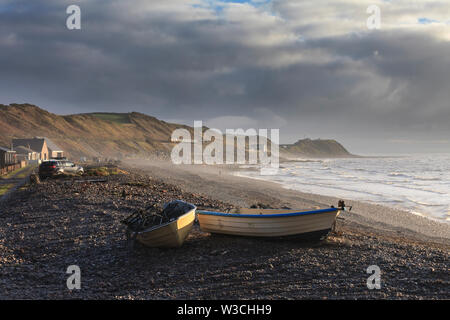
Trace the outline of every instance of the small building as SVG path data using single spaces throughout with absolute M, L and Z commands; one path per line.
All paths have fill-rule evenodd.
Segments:
M 37 153 L 39 153 L 39 160 L 49 160 L 50 158 L 49 151 L 48 149 L 46 140 L 43 138 L 32 138 L 30 139 L 14 139 L 12 140 L 13 146 L 22 146 L 32 150 Z
M 39 153 L 34 151 L 31 149 L 24 146 L 16 146 L 15 148 L 14 146 L 14 151 L 16 151 L 16 155 L 17 160 L 22 161 L 36 161 L 40 159 L 40 155 Z
M 8 166 L 13 165 L 17 163 L 16 156 L 16 152 L 7 148 L 3 147 L 0 147 L 0 169 L 2 169 Z
M 47 145 L 47 146 L 49 153 L 49 158 L 52 159 L 52 158 L 57 159 L 61 159 L 65 158 L 64 151 L 51 140 L 49 138 L 45 137 L 35 137 L 37 138 L 44 139 Z

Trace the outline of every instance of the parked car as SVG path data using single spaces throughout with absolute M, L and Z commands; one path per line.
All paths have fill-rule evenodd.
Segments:
M 78 174 L 83 174 L 84 172 L 84 171 L 83 167 L 77 165 L 72 162 L 68 161 L 59 161 L 61 164 L 64 172 Z
M 45 161 L 40 164 L 38 174 L 41 179 L 61 174 L 65 171 L 60 161 L 52 160 L 48 161 Z
M 66 173 L 83 174 L 84 172 L 83 167 L 77 165 L 72 162 L 68 161 L 50 160 L 42 163 L 39 167 L 39 177 L 42 179 Z

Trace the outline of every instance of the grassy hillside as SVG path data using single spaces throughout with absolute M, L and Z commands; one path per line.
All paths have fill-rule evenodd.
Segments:
M 289 145 L 282 145 L 280 149 L 280 154 L 286 157 L 300 157 L 304 156 L 311 157 L 340 157 L 351 156 L 351 154 L 338 142 L 334 140 L 325 140 L 319 139 L 315 140 L 309 139 L 298 140 L 295 144 Z
M 90 115 L 100 119 L 123 124 L 132 123 L 130 119 L 130 117 L 128 113 L 91 113 Z
M 146 157 L 150 155 L 169 155 L 174 145 L 170 140 L 172 132 L 178 128 L 185 128 L 193 134 L 193 127 L 165 122 L 144 114 L 134 112 L 128 113 L 92 113 L 60 116 L 29 104 L 0 105 L 0 146 L 9 146 L 12 138 L 30 138 L 36 136 L 44 136 L 49 138 L 65 151 L 69 157 L 76 159 L 82 156 L 118 158 L 131 157 Z M 291 145 L 286 145 L 280 149 L 280 156 L 299 156 L 322 157 L 343 156 L 350 155 L 344 147 L 334 140 L 313 140 L 305 139 Z
M 86 156 L 90 157 L 97 156 L 107 157 L 140 156 L 170 151 L 174 145 L 170 142 L 171 133 L 177 128 L 185 128 L 191 131 L 190 127 L 165 122 L 144 114 L 134 112 L 125 114 L 103 113 L 82 114 L 62 116 L 50 113 L 36 106 L 27 104 L 13 104 L 8 106 L 0 104 L 0 145 L 9 146 L 11 138 L 23 138 L 37 136 L 46 136 L 52 140 L 72 157 L 77 158 L 81 156 Z

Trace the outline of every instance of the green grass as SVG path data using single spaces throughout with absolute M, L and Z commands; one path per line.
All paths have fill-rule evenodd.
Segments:
M 15 174 L 25 169 L 26 168 L 21 168 L 14 170 L 3 176 L 1 176 L 1 179 L 8 179 L 10 178 Z
M 126 113 L 92 113 L 90 114 L 102 120 L 104 120 L 122 124 L 131 123 L 129 117 L 130 116 Z
M 1 184 L 0 187 L 0 196 L 4 195 L 7 192 L 15 185 L 13 184 Z
M 29 165 L 22 168 L 17 169 L 5 175 L 0 177 L 0 179 L 11 179 L 9 178 L 21 179 L 27 177 L 36 166 L 35 165 L 31 166 Z
M 127 174 L 127 172 L 115 167 L 110 168 L 106 167 L 92 167 L 94 168 L 89 168 L 85 170 L 85 175 L 90 176 L 107 176 L 121 174 Z
M 27 165 L 29 166 L 24 167 L 17 176 L 14 177 L 20 179 L 27 177 L 32 173 L 32 170 L 37 166 L 33 165 L 34 166 Z
M 10 172 L 11 173 L 5 174 L 7 175 L 2 176 L 2 179 L 8 179 L 14 176 L 14 175 L 24 171 L 29 167 L 27 165 L 26 167 L 20 168 Z

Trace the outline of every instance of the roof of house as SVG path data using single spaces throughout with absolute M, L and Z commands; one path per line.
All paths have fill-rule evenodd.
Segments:
M 28 147 L 34 151 L 37 152 L 41 152 L 45 141 L 43 138 L 33 138 L 29 139 L 14 139 L 12 140 L 13 144 L 13 146 L 23 146 Z
M 11 150 L 8 148 L 4 147 L 0 147 L 0 151 L 7 152 L 13 152 L 13 153 L 16 151 Z
M 14 150 L 19 154 L 26 154 L 36 152 L 31 149 L 24 146 L 17 146 L 13 148 L 15 149 Z
M 35 137 L 37 138 L 44 139 L 46 141 L 48 149 L 49 149 L 53 151 L 64 151 L 59 147 L 58 147 L 53 141 L 46 137 Z

